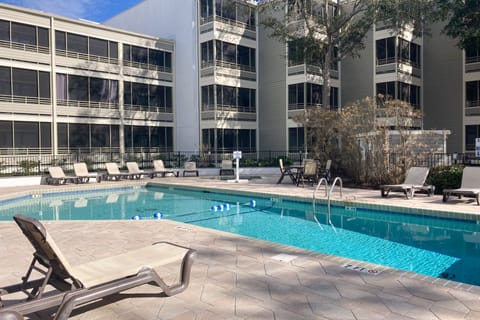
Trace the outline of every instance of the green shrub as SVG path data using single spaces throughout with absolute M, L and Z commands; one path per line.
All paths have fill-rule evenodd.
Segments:
M 463 171 L 463 166 L 457 165 L 453 165 L 451 166 L 447 166 L 435 167 L 431 169 L 429 175 L 427 179 L 427 183 L 435 186 L 435 194 L 441 194 L 444 189 L 455 188 L 459 188 L 461 184 L 461 180 Z

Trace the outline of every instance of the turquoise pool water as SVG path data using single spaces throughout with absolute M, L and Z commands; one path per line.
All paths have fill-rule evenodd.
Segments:
M 480 223 L 446 219 L 441 219 L 351 208 L 332 207 L 329 215 L 326 207 L 317 205 L 314 211 L 311 203 L 289 201 L 277 197 L 272 198 L 245 196 L 162 187 L 147 187 L 58 194 L 52 194 L 0 202 L 0 220 L 11 220 L 14 213 L 23 213 L 41 220 L 91 220 L 114 219 L 155 219 L 155 216 L 233 233 L 329 254 L 382 265 L 435 277 L 443 278 L 480 286 Z

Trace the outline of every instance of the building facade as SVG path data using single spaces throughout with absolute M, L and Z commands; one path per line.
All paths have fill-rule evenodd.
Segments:
M 234 150 L 242 150 L 246 152 L 256 152 L 258 136 L 257 95 L 257 15 L 255 3 L 246 1 L 214 0 L 190 0 L 186 1 L 168 0 L 157 1 L 147 0 L 108 20 L 105 24 L 126 28 L 133 31 L 171 39 L 175 41 L 177 58 L 176 75 L 177 94 L 176 98 L 178 118 L 176 124 L 177 149 L 183 151 L 226 152 L 230 153 Z M 143 19 L 134 19 L 140 15 Z
M 86 21 L 70 19 L 41 12 L 0 4 L 0 151 L 7 154 L 36 153 L 58 154 L 76 152 L 89 152 L 108 149 L 123 152 L 143 148 L 155 148 L 161 151 L 173 150 L 174 144 L 175 103 L 174 98 L 174 42 L 112 28 Z
M 304 128 L 295 121 L 295 116 L 322 104 L 323 80 L 320 67 L 307 57 L 302 56 L 294 43 L 285 44 L 271 37 L 269 32 L 258 22 L 262 19 L 257 2 L 246 0 L 145 0 L 107 21 L 104 25 L 52 15 L 9 5 L 0 5 L 0 151 L 38 150 L 54 154 L 79 150 L 117 149 L 121 152 L 137 148 L 155 148 L 161 151 L 175 151 L 227 153 L 237 149 L 246 152 L 265 151 L 308 151 L 309 142 Z M 449 130 L 448 152 L 469 152 L 475 149 L 475 138 L 480 137 L 480 46 L 462 51 L 455 46 L 455 41 L 440 33 L 442 25 L 434 25 L 430 36 L 416 37 L 407 28 L 398 34 L 381 25 L 374 25 L 365 40 L 365 48 L 357 59 L 346 59 L 330 68 L 330 106 L 335 108 L 366 97 L 382 96 L 404 100 L 424 113 L 423 121 L 414 124 L 416 129 Z

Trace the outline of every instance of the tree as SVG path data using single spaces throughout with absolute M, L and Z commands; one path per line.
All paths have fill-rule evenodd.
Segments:
M 438 8 L 440 9 L 440 13 L 437 17 L 437 19 L 447 21 L 447 23 L 443 30 L 445 34 L 453 38 L 458 39 L 458 45 L 461 49 L 465 49 L 469 47 L 475 47 L 479 45 L 480 35 L 480 1 L 476 0 L 436 0 Z
M 348 56 L 357 56 L 359 51 L 364 48 L 363 40 L 374 21 L 376 6 L 376 0 L 352 0 L 346 6 L 340 5 L 340 0 L 271 0 L 263 2 L 260 6 L 260 12 L 264 17 L 260 22 L 271 31 L 271 36 L 287 44 L 294 46 L 301 59 L 307 63 L 318 65 L 321 70 L 321 75 L 323 80 L 322 101 L 323 106 L 328 108 L 330 104 L 330 68 Z
M 312 150 L 313 157 L 325 161 L 329 159 L 336 159 L 334 165 L 343 169 L 346 176 L 358 183 L 365 183 L 373 185 L 395 182 L 395 178 L 402 176 L 420 152 L 424 148 L 429 149 L 421 140 L 429 134 L 423 131 L 421 135 L 411 133 L 411 128 L 417 127 L 423 115 L 407 103 L 399 100 L 379 99 L 366 98 L 345 106 L 339 112 L 322 108 L 316 108 L 304 115 L 299 115 L 295 120 L 303 124 L 307 131 L 308 139 L 314 142 Z

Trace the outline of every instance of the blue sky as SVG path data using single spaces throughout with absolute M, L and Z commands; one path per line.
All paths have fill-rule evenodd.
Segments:
M 42 11 L 72 18 L 80 18 L 98 22 L 102 22 L 132 6 L 142 1 L 143 0 L 0 0 L 0 3 L 5 3 Z

